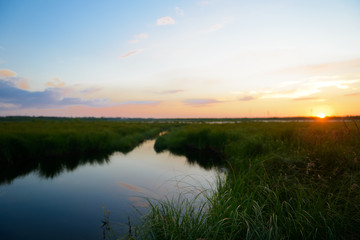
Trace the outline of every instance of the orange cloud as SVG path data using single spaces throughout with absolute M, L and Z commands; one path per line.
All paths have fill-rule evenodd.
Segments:
M 46 85 L 48 87 L 65 87 L 66 84 L 64 83 L 66 82 L 60 81 L 60 79 L 56 77 L 52 79 L 52 81 L 47 82 Z
M 16 76 L 16 73 L 10 70 L 6 69 L 1 69 L 0 72 L 0 77 L 12 77 Z
M 27 80 L 25 79 L 21 80 L 17 85 L 17 87 L 24 90 L 28 90 L 29 88 L 29 84 Z

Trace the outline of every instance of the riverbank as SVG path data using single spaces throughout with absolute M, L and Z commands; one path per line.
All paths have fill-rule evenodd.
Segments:
M 201 124 L 192 124 L 175 129 L 157 139 L 155 147 L 158 151 L 167 149 L 186 156 L 190 152 L 205 152 L 220 156 L 221 161 L 229 165 L 229 173 L 225 182 L 219 183 L 217 189 L 200 208 L 195 208 L 193 203 L 185 199 L 181 201 L 161 201 L 151 205 L 151 212 L 146 217 L 138 235 L 150 239 L 313 239 L 356 239 L 360 237 L 359 229 L 360 223 L 360 134 L 357 122 L 346 123 L 321 121 L 309 123 L 304 122 L 276 123 L 248 123 L 213 125 Z
M 127 153 L 144 141 L 155 137 L 168 128 L 169 124 L 152 123 L 101 121 L 102 120 L 90 121 L 78 119 L 53 119 L 29 118 L 21 119 L 9 119 L 0 121 L 0 183 L 9 183 L 14 179 L 19 176 L 27 174 L 37 169 L 46 177 L 52 177 L 57 175 L 64 169 L 74 169 L 78 166 L 90 162 L 97 163 L 103 163 L 109 155 L 116 151 Z

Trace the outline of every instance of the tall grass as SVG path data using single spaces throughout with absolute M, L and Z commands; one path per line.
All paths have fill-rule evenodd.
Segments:
M 163 149 L 175 149 L 178 153 L 181 148 L 186 153 L 188 148 L 217 153 L 221 153 L 222 161 L 227 162 L 230 170 L 226 180 L 219 183 L 215 192 L 207 197 L 207 201 L 199 208 L 190 200 L 154 202 L 150 208 L 150 212 L 145 218 L 142 237 L 148 239 L 356 239 L 360 238 L 360 166 L 359 162 L 360 152 L 360 136 L 356 123 L 351 124 L 324 122 L 314 122 L 312 123 L 249 123 L 213 125 L 200 124 L 182 127 L 158 138 L 156 147 Z
M 99 121 L 88 121 L 76 119 L 60 119 L 62 121 L 38 119 L 31 119 L 12 121 L 0 121 L 0 183 L 5 182 L 10 182 L 18 176 L 26 174 L 33 170 L 38 169 L 41 175 L 45 177 L 52 177 L 64 170 L 73 170 L 79 165 L 86 163 L 99 163 L 106 162 L 108 155 L 115 151 L 119 151 L 126 153 L 130 151 L 140 143 L 147 139 L 153 138 L 163 131 L 167 129 L 168 124 L 152 123 L 121 122 Z

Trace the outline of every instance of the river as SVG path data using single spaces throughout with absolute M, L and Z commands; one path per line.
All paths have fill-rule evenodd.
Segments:
M 69 166 L 65 167 L 57 174 L 46 174 L 40 169 L 16 178 L 9 183 L 0 183 L 0 239 L 34 239 L 38 240 L 45 239 L 82 239 L 86 240 L 103 238 L 102 222 L 104 218 L 103 206 L 110 211 L 110 220 L 115 232 L 120 235 L 126 234 L 128 230 L 128 218 L 135 225 L 137 217 L 135 209 L 142 211 L 146 211 L 147 202 L 144 198 L 154 198 L 158 199 L 175 196 L 183 191 L 209 189 L 215 185 L 218 172 L 215 168 L 205 169 L 196 163 L 187 161 L 185 157 L 173 155 L 169 152 L 157 153 L 153 150 L 154 139 L 143 143 L 128 154 L 115 152 L 105 160 L 99 161 L 92 161 L 73 168 Z

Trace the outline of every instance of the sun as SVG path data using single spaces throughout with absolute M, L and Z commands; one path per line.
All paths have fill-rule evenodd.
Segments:
M 323 113 L 320 113 L 316 116 L 320 118 L 325 118 L 327 116 Z

